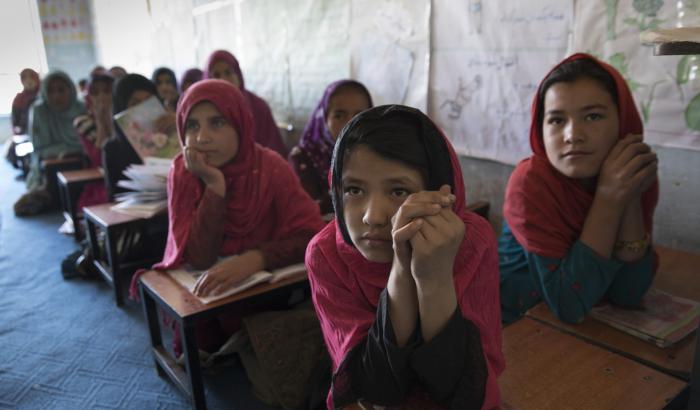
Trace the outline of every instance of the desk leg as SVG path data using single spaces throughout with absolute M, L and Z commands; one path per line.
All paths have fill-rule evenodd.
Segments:
M 80 229 L 80 221 L 78 217 L 78 210 L 77 208 L 80 197 L 80 193 L 82 190 L 83 184 L 80 184 L 78 187 L 70 185 L 66 186 L 65 199 L 65 208 L 66 212 L 70 215 L 74 230 L 74 237 L 77 242 L 81 242 L 79 241 L 82 240 L 82 233 Z
M 162 348 L 162 338 L 160 325 L 157 311 L 157 307 L 155 302 L 148 292 L 144 291 L 143 287 L 139 285 L 139 290 L 143 307 L 144 315 L 146 319 L 149 330 L 152 348 L 155 351 Z M 158 375 L 161 377 L 166 377 L 167 375 L 161 366 L 158 360 L 154 357 L 154 361 Z
M 206 409 L 206 403 L 197 347 L 194 321 L 183 321 L 181 324 L 181 334 L 186 366 L 187 375 L 189 376 L 190 388 L 192 396 L 193 405 L 195 409 Z
M 106 236 L 107 260 L 112 276 L 112 280 L 115 292 L 116 305 L 121 308 L 124 304 L 122 286 L 122 278 L 121 274 L 119 256 L 117 253 L 117 245 L 119 230 L 107 227 Z
M 700 409 L 700 330 L 696 330 L 696 343 L 690 382 L 690 390 L 687 410 Z

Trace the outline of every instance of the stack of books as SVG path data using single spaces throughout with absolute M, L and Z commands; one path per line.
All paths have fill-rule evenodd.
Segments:
M 113 210 L 142 218 L 149 218 L 167 209 L 167 178 L 171 163 L 170 159 L 147 157 L 143 164 L 131 164 L 123 173 L 128 179 L 118 181 L 117 185 L 132 191 L 117 194 L 115 199 L 118 203 L 110 208 Z
M 647 341 L 663 348 L 670 346 L 684 338 L 697 329 L 700 319 L 700 303 L 672 295 L 652 287 L 644 296 L 642 306 L 637 308 L 629 308 L 605 304 L 592 308 L 591 317 L 629 334 Z

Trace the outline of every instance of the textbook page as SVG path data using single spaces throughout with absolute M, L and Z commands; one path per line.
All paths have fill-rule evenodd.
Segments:
M 196 297 L 201 301 L 206 304 L 229 296 L 241 292 L 258 284 L 266 282 L 275 283 L 287 278 L 306 271 L 304 263 L 301 263 L 271 271 L 260 271 L 253 274 L 249 277 L 229 288 L 217 294 L 204 297 Z M 205 270 L 196 270 L 186 267 L 181 269 L 167 270 L 168 274 L 188 290 L 192 292 L 198 279 L 207 271 Z

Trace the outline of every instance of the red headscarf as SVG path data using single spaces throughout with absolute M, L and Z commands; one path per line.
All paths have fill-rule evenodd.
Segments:
M 214 64 L 221 61 L 226 62 L 237 76 L 239 80 L 239 88 L 249 105 L 251 111 L 255 129 L 254 136 L 256 142 L 261 145 L 277 152 L 286 159 L 288 150 L 282 139 L 268 104 L 261 98 L 252 92 L 246 89 L 243 75 L 238 60 L 229 52 L 225 50 L 217 50 L 211 54 L 205 66 L 203 77 L 205 79 L 209 79 L 211 70 Z
M 516 239 L 527 251 L 544 257 L 564 258 L 571 246 L 579 237 L 592 202 L 594 194 L 585 190 L 577 180 L 564 176 L 552 166 L 547 157 L 541 132 L 541 127 L 538 123 L 538 100 L 542 90 L 542 83 L 532 102 L 532 119 L 530 131 L 530 144 L 534 155 L 520 162 L 511 176 L 506 191 L 504 209 L 504 216 Z M 611 75 L 615 82 L 618 96 L 617 101 L 619 120 L 619 139 L 629 134 L 642 134 L 643 126 L 632 95 L 624 79 L 619 72 L 609 65 L 587 54 L 579 53 L 567 58 L 552 69 L 553 71 L 563 64 L 580 59 L 590 59 Z M 651 235 L 653 224 L 653 213 L 658 200 L 658 180 L 641 197 L 645 230 Z
M 230 255 L 254 248 L 263 242 L 280 239 L 300 230 L 320 229 L 322 225 L 318 205 L 306 194 L 288 163 L 276 153 L 256 144 L 253 139 L 253 125 L 251 115 L 243 96 L 237 88 L 223 80 L 205 80 L 192 85 L 182 97 L 177 107 L 177 129 L 184 146 L 185 122 L 192 108 L 200 102 L 207 101 L 213 104 L 237 131 L 239 139 L 239 149 L 234 159 L 220 168 L 226 180 L 226 209 L 223 223 L 225 227 L 224 241 L 219 255 Z M 184 261 L 183 254 L 197 206 L 205 191 L 201 180 L 186 169 L 183 156 L 181 152 L 174 160 L 168 179 L 169 232 L 164 258 L 154 269 L 167 269 L 180 266 Z
M 366 336 L 375 319 L 380 294 L 387 286 L 391 264 L 372 262 L 364 258 L 358 250 L 344 240 L 337 218 L 314 237 L 307 248 L 306 262 L 312 289 L 312 296 L 321 325 L 327 347 L 333 362 L 334 374 L 348 352 L 361 342 Z M 415 109 L 394 106 L 388 109 L 404 110 L 418 116 L 420 121 L 430 126 L 436 132 L 424 134 L 425 146 L 437 146 L 430 138 L 443 138 L 449 152 L 449 158 L 438 158 L 440 162 L 450 161 L 453 173 L 453 192 L 457 200 L 452 210 L 465 222 L 465 236 L 455 260 L 453 278 L 461 314 L 478 326 L 488 371 L 488 377 L 483 408 L 493 408 L 498 406 L 500 401 L 497 377 L 505 367 L 504 359 L 501 349 L 501 325 L 498 263 L 496 242 L 492 228 L 487 221 L 473 213 L 465 210 L 465 192 L 460 165 L 451 144 L 424 115 Z M 365 115 L 380 110 L 387 110 L 386 106 L 365 110 Z M 337 146 L 334 156 L 343 154 Z M 361 120 L 362 113 L 352 121 Z
M 39 75 L 36 71 L 26 68 L 21 71 L 20 76 L 21 80 L 24 80 L 25 77 L 33 77 L 35 84 L 35 89 L 24 89 L 19 93 L 17 93 L 14 99 L 12 104 L 13 108 L 22 109 L 26 110 L 31 103 L 37 96 L 40 90 L 40 80 Z

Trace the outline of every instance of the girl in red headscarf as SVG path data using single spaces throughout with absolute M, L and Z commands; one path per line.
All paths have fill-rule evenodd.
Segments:
M 381 106 L 364 111 L 347 124 L 334 148 L 331 187 L 336 219 L 315 236 L 307 249 L 306 258 L 314 303 L 332 363 L 333 379 L 327 402 L 328 408 L 340 408 L 354 404 L 423 409 L 438 408 L 470 409 L 493 408 L 500 404 L 497 377 L 503 369 L 496 244 L 492 229 L 486 220 L 466 210 L 464 188 L 460 167 L 451 145 L 432 122 L 418 110 L 401 106 Z
M 509 180 L 504 205 L 505 222 L 499 243 L 503 318 L 507 322 L 518 318 L 542 299 L 562 321 L 574 323 L 580 321 L 603 298 L 622 305 L 637 305 L 652 282 L 656 264 L 651 242 L 654 210 L 658 199 L 657 158 L 642 138 L 642 123 L 629 89 L 623 77 L 612 67 L 586 54 L 575 54 L 556 66 L 544 79 L 533 102 L 530 139 L 533 155 L 519 163 Z
M 114 78 L 105 71 L 94 70 L 90 77 L 87 87 L 86 105 L 87 113 L 79 116 L 74 119 L 73 123 L 81 142 L 85 153 L 89 159 L 91 167 L 102 167 L 102 149 L 104 145 L 113 134 L 112 105 L 112 89 Z M 88 206 L 107 202 L 107 192 L 104 182 L 100 181 L 85 185 L 78 202 L 78 209 Z
M 282 139 L 268 104 L 261 98 L 252 92 L 246 89 L 242 72 L 238 61 L 230 52 L 223 50 L 217 50 L 211 54 L 205 66 L 204 73 L 204 79 L 211 78 L 224 80 L 234 85 L 243 95 L 251 110 L 254 128 L 253 135 L 256 143 L 273 150 L 280 154 L 285 159 L 288 154 L 288 150 Z
M 23 90 L 14 97 L 12 104 L 12 125 L 14 134 L 24 134 L 28 132 L 27 129 L 29 113 L 29 109 L 31 105 L 37 97 L 39 92 L 40 80 L 39 75 L 36 71 L 26 68 L 21 71 L 20 76 L 21 82 L 23 86 Z
M 254 127 L 250 111 L 242 93 L 234 86 L 222 80 L 204 80 L 191 86 L 182 97 L 177 110 L 177 128 L 182 144 L 182 153 L 175 158 L 168 179 L 169 232 L 164 258 L 154 269 L 169 269 L 188 264 L 197 269 L 208 269 L 200 278 L 194 290 L 197 296 L 212 295 L 263 269 L 273 269 L 301 262 L 308 242 L 322 226 L 318 207 L 303 189 L 288 163 L 276 153 L 255 143 L 253 137 Z M 201 327 L 198 335 L 201 348 L 208 351 L 216 350 L 238 327 L 239 318 L 222 318 L 218 321 L 206 323 Z M 219 257 L 235 255 L 220 262 Z M 176 341 L 176 355 L 180 348 Z

